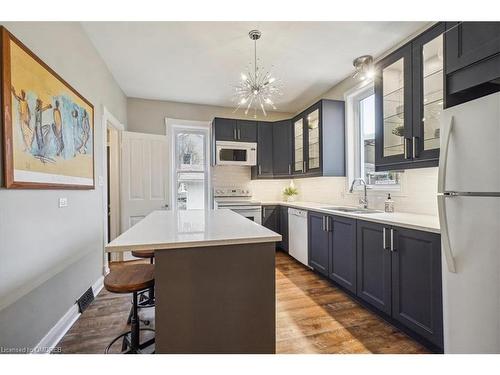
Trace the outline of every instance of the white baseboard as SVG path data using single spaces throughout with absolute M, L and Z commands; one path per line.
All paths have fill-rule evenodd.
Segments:
M 69 309 L 49 331 L 33 349 L 32 348 L 31 354 L 49 354 L 56 347 L 59 342 L 81 315 L 79 312 L 78 306 L 75 302 Z M 102 290 L 104 277 L 102 276 L 91 286 L 95 297 Z

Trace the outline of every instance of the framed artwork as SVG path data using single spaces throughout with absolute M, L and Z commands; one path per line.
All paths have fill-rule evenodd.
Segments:
M 6 188 L 61 189 L 95 189 L 94 169 L 94 109 L 92 104 L 88 101 L 3 27 L 1 27 L 1 108 L 3 168 L 3 183 Z

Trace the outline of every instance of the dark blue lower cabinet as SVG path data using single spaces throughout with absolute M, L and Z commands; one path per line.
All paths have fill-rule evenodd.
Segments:
M 410 329 L 439 347 L 443 348 L 443 325 L 441 252 L 440 235 L 431 233 L 396 227 L 392 227 L 392 237 L 394 241 L 392 253 L 392 317 Z
M 286 252 L 288 252 L 288 207 L 286 206 L 280 206 L 279 210 L 280 212 L 279 222 L 280 230 L 279 232 L 282 236 L 282 241 L 278 243 L 278 248 Z
M 332 233 L 331 241 L 329 277 L 331 279 L 351 292 L 356 293 L 356 220 L 348 218 L 336 216 L 331 216 L 328 228 Z
M 392 301 L 391 294 L 391 251 L 384 244 L 384 232 L 386 239 L 388 230 L 381 224 L 362 221 L 358 221 L 357 226 L 357 283 L 356 292 L 357 296 L 374 307 L 389 315 L 391 314 L 391 305 Z
M 279 211 L 280 207 L 275 205 L 265 205 L 267 206 L 262 206 L 262 225 L 267 228 L 273 231 L 278 233 L 279 231 Z
M 330 241 L 331 233 L 327 229 L 328 215 L 314 212 L 308 212 L 308 265 L 325 276 L 329 277 L 329 258 L 331 239 Z

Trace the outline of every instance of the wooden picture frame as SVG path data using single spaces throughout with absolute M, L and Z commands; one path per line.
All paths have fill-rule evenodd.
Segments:
M 0 103 L 2 135 L 1 149 L 3 165 L 3 186 L 10 189 L 95 189 L 95 142 L 94 106 L 5 28 L 0 26 L 0 59 L 1 63 L 0 86 Z

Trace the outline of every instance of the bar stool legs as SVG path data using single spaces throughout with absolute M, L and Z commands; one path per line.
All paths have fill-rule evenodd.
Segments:
M 104 352 L 106 354 L 108 354 L 111 347 L 115 343 L 122 338 L 122 354 L 140 354 L 146 348 L 152 345 L 155 341 L 154 337 L 140 344 L 140 331 L 150 331 L 154 332 L 154 330 L 150 328 L 140 328 L 140 320 L 138 317 L 138 292 L 133 292 L 133 304 L 131 312 L 130 323 L 130 331 L 123 333 L 112 340 L 110 344 L 106 348 Z

